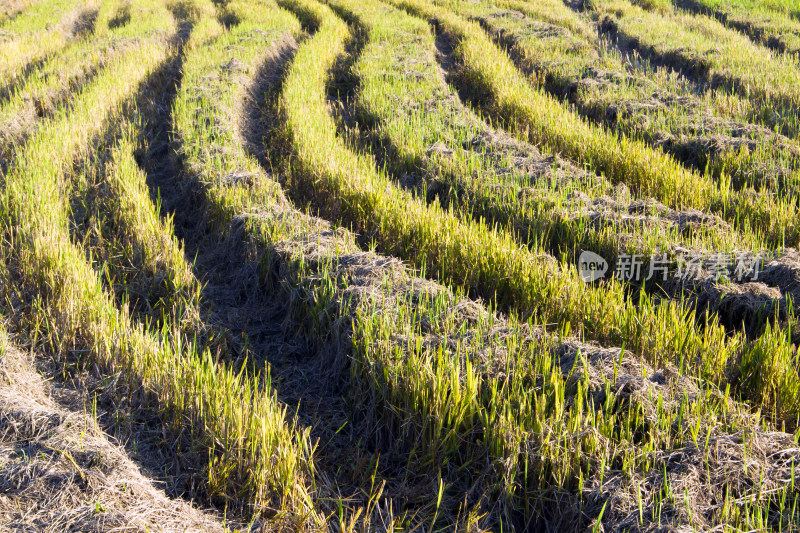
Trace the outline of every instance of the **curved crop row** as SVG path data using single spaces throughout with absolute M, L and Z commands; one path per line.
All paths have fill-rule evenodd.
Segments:
M 648 424 L 642 416 L 655 406 L 644 391 L 629 401 L 616 393 L 646 387 L 642 376 L 654 371 L 620 350 L 605 351 L 572 341 L 562 343 L 522 324 L 496 316 L 434 284 L 413 277 L 399 261 L 359 251 L 350 233 L 330 231 L 329 226 L 292 209 L 259 166 L 245 152 L 237 126 L 237 103 L 258 73 L 257 63 L 277 54 L 275 47 L 262 55 L 251 40 L 256 28 L 270 30 L 278 17 L 252 13 L 218 40 L 189 53 L 175 111 L 177 132 L 189 175 L 196 177 L 205 194 L 210 222 L 231 230 L 241 227 L 264 264 L 268 280 L 291 298 L 292 317 L 307 336 L 339 361 L 349 361 L 354 382 L 350 384 L 357 413 L 367 417 L 380 432 L 367 436 L 390 448 L 401 447 L 413 455 L 409 470 L 422 468 L 450 483 L 462 478 L 476 484 L 473 492 L 487 492 L 491 502 L 482 505 L 469 495 L 465 505 L 480 517 L 481 509 L 495 509 L 485 520 L 460 520 L 451 514 L 464 493 L 445 487 L 442 507 L 429 508 L 424 524 L 434 527 L 515 525 L 521 528 L 559 522 L 576 527 L 588 525 L 580 510 L 597 519 L 605 495 L 582 505 L 579 495 L 593 494 L 603 485 L 602 476 L 622 476 L 642 471 L 649 476 L 663 476 L 658 450 L 677 449 L 704 440 L 713 443 L 749 423 L 717 397 L 692 394 L 691 408 L 672 391 L 696 389 L 672 373 L 668 383 L 652 390 L 653 397 L 661 395 L 659 416 L 667 420 L 684 413 L 679 424 Z M 302 66 L 332 64 L 337 51 L 330 46 L 343 24 L 321 5 L 301 0 L 285 3 L 317 28 L 314 36 L 299 47 L 285 83 L 284 103 L 292 93 L 289 83 L 307 73 Z M 693 523 L 695 508 L 649 492 L 640 518 L 644 524 L 655 520 L 658 505 L 677 523 Z M 779 504 L 768 497 L 753 502 L 746 510 L 727 505 L 707 519 L 749 525 Z M 631 511 L 612 502 L 604 516 L 610 522 Z M 638 445 L 645 453 L 633 453 L 633 434 L 646 427 Z M 606 364 L 610 356 L 623 362 L 616 371 Z M 769 519 L 776 525 L 790 516 L 781 512 Z M 243 3 L 228 6 L 236 15 L 244 12 Z M 563 504 L 552 513 L 547 504 L 558 499 Z M 679 475 L 670 473 L 667 485 L 679 484 Z M 785 501 L 793 501 L 794 493 L 782 488 Z M 608 398 L 602 406 L 597 402 L 604 387 Z M 228 67 L 234 53 L 239 61 L 235 70 Z M 618 494 L 634 494 L 628 484 Z M 604 465 L 621 465 L 608 472 Z M 339 367 L 331 365 L 331 379 Z
M 457 96 L 447 85 L 434 59 L 434 39 L 426 22 L 385 7 L 373 6 L 350 12 L 349 4 L 333 1 L 333 6 L 364 31 L 369 40 L 354 67 L 359 83 L 354 99 L 359 125 L 371 129 L 383 167 L 390 168 L 402 186 L 468 216 L 507 228 L 523 244 L 536 243 L 555 255 L 565 254 L 574 265 L 581 250 L 592 250 L 615 265 L 621 254 L 637 254 L 642 257 L 666 253 L 672 262 L 688 248 L 709 257 L 750 247 L 756 248 L 755 239 L 732 232 L 719 219 L 696 212 L 676 212 L 650 200 L 632 201 L 605 181 L 559 158 L 542 156 L 535 148 L 490 128 L 460 103 Z M 763 271 L 759 280 L 779 289 L 778 294 L 753 296 L 760 304 L 739 305 L 730 295 L 757 292 L 743 284 L 716 284 L 711 274 L 704 280 L 681 281 L 674 264 L 667 275 L 648 284 L 647 289 L 677 297 L 687 292 L 700 305 L 719 310 L 726 325 L 752 327 L 780 303 L 784 305 L 788 295 L 799 295 L 790 281 Z M 798 271 L 789 249 L 781 259 L 785 267 Z M 391 12 L 391 22 L 383 20 Z
M 747 359 L 766 363 L 759 344 L 748 344 L 742 335 L 729 336 L 713 319 L 701 330 L 697 329 L 694 315 L 681 304 L 663 302 L 657 305 L 644 294 L 636 301 L 626 298 L 620 286 L 614 283 L 595 288 L 581 282 L 576 271 L 554 265 L 551 260 L 518 246 L 507 232 L 489 229 L 485 224 L 462 219 L 395 187 L 368 157 L 352 152 L 335 133 L 336 129 L 325 103 L 325 77 L 336 56 L 341 52 L 348 34 L 346 25 L 330 14 L 321 19 L 326 21 L 325 32 L 320 31 L 318 49 L 296 57 L 285 84 L 282 100 L 286 119 L 285 130 L 294 152 L 290 187 L 296 197 L 307 198 L 325 214 L 355 226 L 383 250 L 403 258 L 438 275 L 442 281 L 467 288 L 471 292 L 546 323 L 555 323 L 565 331 L 578 331 L 599 342 L 620 343 L 654 361 L 675 361 L 707 378 L 722 382 L 747 353 Z M 756 396 L 788 413 L 796 410 L 798 387 L 792 384 L 794 370 L 791 340 L 781 335 L 768 337 L 782 347 L 768 365 L 756 366 L 759 375 L 776 376 L 775 382 Z M 312 14 L 310 20 L 321 20 Z
M 230 75 L 238 75 L 256 67 L 255 63 L 260 54 L 268 54 L 275 45 L 299 32 L 299 24 L 296 19 L 269 3 L 259 8 L 247 2 L 230 2 L 225 11 L 239 23 L 228 33 L 217 20 L 206 18 L 201 20 L 195 33 L 187 44 L 188 53 L 183 68 L 183 82 L 175 104 L 175 127 L 190 173 L 195 165 L 203 165 L 198 169 L 210 209 L 209 219 L 225 228 L 235 215 L 253 208 L 256 200 L 281 207 L 288 206 L 279 184 L 269 179 L 251 179 L 252 175 L 260 174 L 258 163 L 245 155 L 241 139 L 235 136 L 234 130 L 222 126 L 221 120 L 237 120 L 239 94 L 233 80 L 217 79 L 226 71 L 224 67 L 229 63 L 237 67 L 229 69 Z M 242 50 L 238 58 L 229 57 L 228 47 Z M 206 144 L 211 142 L 224 146 L 223 150 L 210 149 Z M 227 187 L 224 185 L 236 185 L 240 180 L 247 187 Z M 259 23 L 263 23 L 263 35 L 257 31 Z M 247 46 L 239 45 L 241 41 L 254 41 Z M 236 66 L 235 59 L 244 66 Z M 210 76 L 204 84 L 203 76 Z
M 502 4 L 470 2 L 446 3 L 458 12 L 480 22 L 491 34 L 495 41 L 507 46 L 514 61 L 535 85 L 540 85 L 548 92 L 575 105 L 580 114 L 632 138 L 638 138 L 667 152 L 686 165 L 727 180 L 737 190 L 751 187 L 783 196 L 797 196 L 800 147 L 798 143 L 757 124 L 742 109 L 740 102 L 731 102 L 731 96 L 721 89 L 702 90 L 682 77 L 663 69 L 654 69 L 642 61 L 632 62 L 593 31 L 594 24 L 559 1 L 533 3 L 505 0 Z M 548 22 L 555 18 L 559 25 Z
M 671 207 L 704 209 L 717 212 L 740 228 L 750 228 L 762 234 L 767 241 L 779 245 L 794 245 L 800 237 L 797 219 L 798 205 L 796 199 L 774 198 L 768 195 L 743 195 L 734 193 L 730 188 L 684 168 L 671 157 L 638 141 L 613 134 L 587 122 L 552 97 L 531 87 L 506 54 L 497 48 L 479 26 L 424 0 L 391 0 L 391 3 L 429 20 L 435 20 L 456 40 L 453 55 L 461 64 L 461 84 L 476 96 L 480 95 L 484 109 L 518 135 L 553 152 L 561 152 L 575 161 L 589 165 L 594 171 L 603 172 L 612 182 L 624 182 L 637 195 L 654 197 Z
M 109 27 L 109 19 L 117 17 L 124 8 L 116 2 L 106 2 L 100 8 L 93 35 L 85 39 L 68 44 L 62 51 L 53 54 L 18 84 L 9 99 L 0 103 L 0 154 L 4 163 L 10 161 L 14 149 L 35 131 L 37 123 L 42 117 L 51 117 L 57 109 L 64 107 L 76 91 L 89 82 L 108 64 L 116 59 L 127 50 L 138 45 L 142 38 L 164 38 L 164 29 L 160 19 L 169 19 L 171 15 L 163 3 L 137 2 L 135 12 L 138 23 L 130 30 L 128 24 L 115 24 L 113 28 Z
M 612 34 L 623 48 L 635 49 L 652 60 L 673 67 L 715 86 L 720 86 L 754 101 L 772 104 L 773 111 L 759 114 L 794 138 L 797 134 L 798 123 L 796 107 L 800 99 L 800 72 L 792 56 L 782 56 L 754 43 L 738 32 L 724 27 L 720 22 L 705 16 L 669 10 L 664 13 L 650 12 L 625 0 L 596 0 L 590 4 L 601 24 L 601 29 Z
M 121 129 L 118 135 L 108 134 L 118 139 L 106 153 L 96 150 L 96 155 L 85 163 L 72 181 L 73 192 L 70 204 L 70 219 L 76 227 L 84 229 L 76 237 L 95 263 L 103 265 L 105 276 L 120 297 L 128 298 L 133 310 L 138 310 L 139 314 L 162 323 L 167 316 L 178 322 L 183 312 L 193 313 L 199 302 L 200 285 L 185 258 L 183 248 L 173 235 L 173 225 L 170 219 L 162 220 L 157 207 L 151 200 L 144 173 L 139 167 L 134 157 L 139 132 L 130 123 L 124 122 L 115 129 Z
M 90 26 L 97 11 L 99 2 L 85 4 L 77 0 L 43 0 L 2 26 L 2 31 L 11 37 L 0 43 L 0 96 L 11 88 L 18 78 L 24 76 L 26 69 L 32 64 L 63 48 L 73 35 L 82 33 Z
M 132 324 L 127 313 L 116 308 L 112 298 L 104 291 L 100 277 L 87 262 L 83 251 L 71 243 L 66 198 L 71 162 L 86 155 L 94 138 L 103 132 L 104 125 L 117 119 L 124 103 L 131 98 L 142 82 L 168 57 L 167 42 L 145 40 L 110 65 L 77 96 L 69 112 L 43 125 L 21 150 L 6 177 L 0 212 L 4 234 L 13 247 L 4 250 L 3 261 L 12 268 L 17 286 L 38 293 L 40 304 L 31 307 L 26 324 L 36 328 L 46 325 L 41 334 L 55 352 L 90 346 L 93 359 L 103 367 L 124 374 L 131 386 L 139 384 L 155 396 L 164 410 L 167 423 L 188 420 L 197 445 L 208 449 L 207 488 L 211 496 L 239 497 L 253 505 L 255 513 L 267 508 L 290 511 L 304 515 L 311 504 L 304 482 L 306 469 L 310 468 L 310 445 L 307 433 L 301 433 L 287 424 L 285 412 L 276 401 L 267 380 L 237 372 L 175 338 L 170 339 L 148 334 L 142 327 Z M 160 22 L 169 33 L 175 33 L 175 19 L 161 17 Z M 135 31 L 140 19 L 132 22 L 132 35 Z

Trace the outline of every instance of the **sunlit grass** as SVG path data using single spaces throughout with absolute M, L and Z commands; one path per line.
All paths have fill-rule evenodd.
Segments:
M 86 260 L 85 252 L 71 242 L 67 197 L 73 162 L 90 154 L 92 141 L 102 134 L 106 125 L 119 119 L 125 103 L 171 53 L 166 40 L 176 31 L 175 21 L 161 3 L 157 7 L 148 16 L 132 20 L 128 29 L 134 37 L 138 23 L 144 37 L 149 24 L 160 25 L 164 33 L 161 39 L 142 38 L 138 44 L 112 63 L 76 96 L 69 113 L 57 114 L 55 119 L 42 125 L 19 152 L 6 178 L 0 213 L 5 237 L 14 241 L 14 246 L 3 251 L 3 261 L 18 273 L 19 290 L 39 292 L 40 296 L 25 324 L 35 328 L 45 347 L 58 353 L 80 346 L 90 348 L 93 361 L 109 371 L 122 374 L 131 385 L 141 385 L 152 394 L 165 413 L 165 424 L 188 424 L 194 441 L 207 452 L 206 490 L 210 498 L 246 500 L 255 514 L 267 509 L 304 517 L 312 505 L 304 483 L 304 473 L 312 467 L 309 434 L 294 429 L 270 388 L 269 373 L 252 374 L 237 372 L 227 364 L 213 359 L 209 352 L 200 352 L 167 324 L 156 335 L 131 322 L 128 312 L 116 308 L 99 275 Z M 142 227 L 132 228 L 146 253 L 166 245 L 173 247 L 171 261 L 180 263 L 179 254 L 148 202 L 137 166 L 122 152 L 109 181 L 118 202 L 116 215 Z M 186 265 L 177 265 L 176 278 L 189 275 Z
M 585 285 L 567 259 L 585 247 L 611 254 L 683 246 L 720 250 L 767 247 L 796 241 L 795 206 L 788 199 L 731 189 L 724 175 L 691 171 L 643 140 L 592 123 L 523 74 L 478 23 L 422 0 L 329 0 L 333 9 L 314 0 L 137 2 L 102 2 L 92 31 L 20 66 L 17 87 L 0 109 L 6 124 L 28 112 L 30 98 L 47 104 L 8 140 L 8 162 L 0 184 L 0 294 L 10 327 L 60 362 L 77 356 L 115 379 L 121 395 L 141 387 L 160 415 L 164 433 L 188 434 L 189 453 L 203 465 L 191 498 L 257 519 L 265 529 L 287 531 L 493 531 L 561 529 L 795 530 L 799 520 L 793 436 L 775 430 L 800 418 L 796 323 L 790 308 L 757 336 L 722 327 L 714 316 L 698 316 L 683 299 L 663 300 L 614 282 Z M 305 428 L 309 398 L 301 397 L 297 420 L 277 396 L 304 396 L 291 380 L 276 379 L 245 351 L 235 355 L 212 345 L 202 284 L 147 173 L 153 162 L 149 142 L 162 149 L 176 173 L 164 179 L 188 194 L 191 230 L 234 245 L 257 267 L 257 283 L 282 311 L 282 335 L 296 335 L 304 357 L 319 358 L 320 376 L 349 412 L 341 414 L 355 429 L 354 453 L 375 458 L 373 474 L 357 472 L 360 464 L 317 464 L 318 452 L 331 444 L 310 438 L 343 430 L 317 417 Z M 627 231 L 594 225 L 585 214 L 571 214 L 568 194 L 613 195 L 619 182 L 630 184 L 634 197 L 654 196 L 677 208 L 692 206 L 719 213 L 733 223 L 684 233 L 660 225 Z M 503 129 L 564 162 L 575 175 L 557 184 L 555 167 L 541 169 L 541 183 L 513 169 L 513 160 L 470 149 L 472 139 L 488 131 L 511 141 Z M 132 102 L 150 102 L 151 83 L 176 89 L 168 124 L 150 125 Z M 594 44 L 594 21 L 566 9 L 535 7 L 543 18 Z M 457 78 L 445 80 L 436 63 L 432 22 L 454 40 Z M 332 92 L 334 73 L 351 77 L 356 86 L 353 103 Z M 652 1 L 647 8 L 671 18 L 671 6 Z M 473 98 L 466 107 L 449 81 Z M 5 345 L 5 320 L 0 326 L 0 357 Z M 385 481 L 394 485 L 391 497 L 381 497 Z M 149 138 L 170 126 L 169 138 Z M 364 131 L 352 130 L 351 110 Z M 439 141 L 451 154 L 428 149 Z
M 560 98 L 574 104 L 581 115 L 630 137 L 638 138 L 671 154 L 686 165 L 715 177 L 728 176 L 734 188 L 772 190 L 779 195 L 796 196 L 799 147 L 796 143 L 761 125 L 746 102 L 721 88 L 709 88 L 687 79 L 669 68 L 652 66 L 647 60 L 628 56 L 598 31 L 596 23 L 585 14 L 577 13 L 558 0 L 531 3 L 514 0 L 504 0 L 499 6 L 489 2 L 446 2 L 457 12 L 480 22 L 498 44 L 508 47 L 514 61 L 535 85 Z
M 642 143 L 592 125 L 546 93 L 530 86 L 505 53 L 496 47 L 478 25 L 423 0 L 391 0 L 396 4 L 428 19 L 434 19 L 457 40 L 453 56 L 464 65 L 461 72 L 463 85 L 473 92 L 473 96 L 480 99 L 487 114 L 500 120 L 508 129 L 538 145 L 542 145 L 555 152 L 561 152 L 578 162 L 587 164 L 595 171 L 602 172 L 614 182 L 624 182 L 635 194 L 652 196 L 669 206 L 683 208 L 690 207 L 717 212 L 744 232 L 750 229 L 776 245 L 793 245 L 800 237 L 797 225 L 798 205 L 796 199 L 750 194 L 735 194 L 724 180 L 717 181 L 684 168 L 671 157 Z

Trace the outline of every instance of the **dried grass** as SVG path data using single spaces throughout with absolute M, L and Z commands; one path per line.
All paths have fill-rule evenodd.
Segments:
M 35 368 L 34 358 L 9 345 L 0 358 L 0 509 L 0 521 L 12 530 L 60 533 L 67 531 L 100 532 L 124 531 L 197 532 L 222 532 L 226 530 L 218 518 L 195 508 L 187 502 L 167 497 L 130 457 L 124 448 L 114 443 L 99 427 L 92 413 L 57 403 L 50 393 L 50 385 Z

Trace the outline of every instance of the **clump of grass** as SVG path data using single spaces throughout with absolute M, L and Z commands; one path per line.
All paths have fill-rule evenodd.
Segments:
M 4 3 L 0 8 L 0 24 L 6 25 L 8 21 L 13 19 L 36 2 L 38 0 L 21 0 L 12 4 L 10 3 Z

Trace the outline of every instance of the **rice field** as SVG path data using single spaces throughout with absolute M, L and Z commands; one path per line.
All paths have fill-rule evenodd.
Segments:
M 800 293 L 800 6 L 782 0 L 95 0 L 20 0 L 0 5 L 0 531 L 176 531 L 253 532 L 800 531 L 800 323 L 794 304 Z

